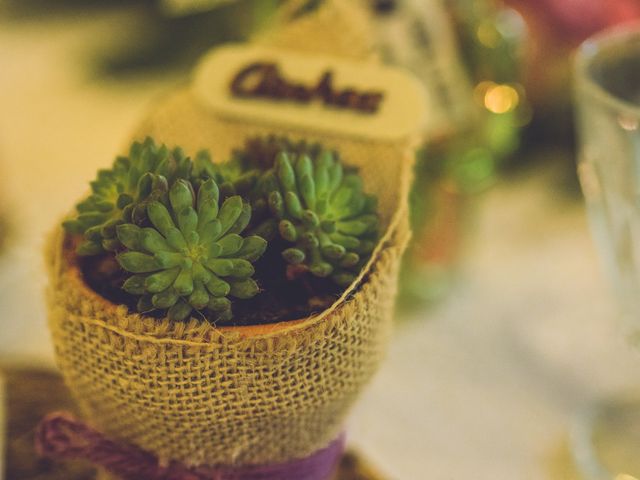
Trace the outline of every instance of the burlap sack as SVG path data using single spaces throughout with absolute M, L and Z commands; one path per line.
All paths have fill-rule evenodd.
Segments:
M 150 135 L 169 145 L 181 145 L 187 153 L 208 147 L 216 160 L 223 160 L 249 136 L 273 133 L 316 141 L 338 150 L 346 163 L 359 167 L 367 190 L 379 197 L 383 237 L 360 276 L 331 307 L 319 315 L 290 322 L 263 326 L 215 328 L 206 322 L 177 323 L 146 318 L 109 303 L 86 286 L 60 229 L 52 238 L 47 248 L 49 322 L 59 367 L 86 420 L 116 440 L 132 443 L 157 455 L 162 461 L 175 460 L 191 465 L 276 463 L 303 457 L 327 445 L 341 431 L 350 408 L 379 365 L 390 333 L 400 259 L 410 236 L 407 200 L 412 171 L 413 146 L 407 139 L 394 143 L 342 137 L 338 126 L 332 135 L 297 129 L 278 128 L 215 117 L 188 88 L 168 96 L 139 128 L 136 138 Z

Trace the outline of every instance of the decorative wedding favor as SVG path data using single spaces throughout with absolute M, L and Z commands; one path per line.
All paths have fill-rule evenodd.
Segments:
M 157 165 L 151 176 L 167 173 L 169 181 L 157 197 L 123 197 L 121 193 L 116 209 L 121 207 L 125 219 L 95 229 L 97 218 L 81 216 L 91 208 L 101 208 L 98 199 L 81 204 L 67 222 L 67 230 L 58 227 L 47 247 L 49 321 L 59 367 L 82 412 L 82 422 L 67 415 L 52 415 L 39 427 L 38 446 L 45 455 L 87 458 L 103 468 L 103 478 L 329 479 L 343 446 L 344 419 L 382 360 L 391 328 L 400 259 L 410 236 L 407 205 L 415 146 L 427 120 L 424 93 L 418 82 L 404 72 L 365 61 L 360 63 L 324 55 L 303 54 L 272 46 L 229 46 L 212 52 L 197 68 L 191 85 L 164 98 L 137 130 L 127 164 L 153 164 L 144 147 L 169 158 L 161 144 L 182 149 L 171 154 L 179 165 L 183 154 L 204 160 L 185 176 Z M 330 282 L 329 294 L 303 301 L 306 313 L 279 318 L 261 300 L 280 273 L 285 272 L 286 300 L 295 303 L 302 285 L 313 292 L 317 285 Z M 81 253 L 109 252 L 125 271 L 125 294 L 113 296 L 94 280 L 106 268 L 102 262 L 89 268 Z M 204 256 L 192 253 L 209 235 L 205 221 L 222 223 L 217 246 Z M 233 163 L 247 158 L 259 173 L 247 176 L 243 166 L 239 175 Z M 248 215 L 245 222 L 239 213 L 226 223 L 233 201 Z M 252 146 L 261 141 L 269 147 L 254 159 Z M 206 149 L 217 166 L 209 168 L 206 158 L 195 153 Z M 175 231 L 180 230 L 189 247 L 178 248 Z M 275 267 L 264 267 L 270 254 L 276 259 Z M 213 276 L 231 287 L 217 289 Z M 217 219 L 206 208 L 216 203 Z M 191 252 L 187 262 L 175 252 Z M 246 239 L 263 235 L 265 243 Z M 205 272 L 196 271 L 195 263 L 201 262 Z M 364 192 L 361 200 L 349 188 Z

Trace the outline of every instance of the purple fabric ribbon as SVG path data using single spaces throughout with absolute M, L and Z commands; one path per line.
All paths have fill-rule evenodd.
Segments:
M 125 480 L 292 480 L 327 480 L 335 470 L 344 450 L 345 438 L 343 433 L 328 446 L 305 458 L 284 463 L 246 466 L 187 467 L 177 462 L 172 462 L 167 466 L 160 466 L 157 457 L 135 446 L 114 442 L 66 412 L 57 412 L 48 415 L 41 421 L 36 430 L 35 443 L 37 452 L 43 457 L 63 459 L 83 459 L 103 468 Z

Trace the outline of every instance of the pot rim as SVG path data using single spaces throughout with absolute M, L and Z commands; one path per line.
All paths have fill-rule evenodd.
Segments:
M 336 310 L 345 304 L 351 295 L 356 293 L 364 278 L 372 273 L 373 267 L 387 247 L 395 245 L 406 246 L 411 236 L 410 226 L 403 232 L 401 228 L 402 221 L 407 219 L 409 214 L 408 196 L 413 178 L 413 145 L 407 145 L 399 162 L 400 168 L 402 169 L 399 188 L 399 203 L 388 224 L 384 234 L 380 238 L 366 265 L 362 268 L 358 276 L 331 305 L 321 312 L 307 317 L 291 320 L 258 325 L 240 326 L 217 326 L 207 323 L 218 335 L 228 336 L 238 335 L 242 338 L 266 338 L 278 336 L 284 333 L 291 333 L 313 327 L 328 317 Z M 105 309 L 114 311 L 124 306 L 111 302 L 100 295 L 86 284 L 75 259 L 75 252 L 70 251 L 65 241 L 66 234 L 60 226 L 58 237 L 54 248 L 63 250 L 53 252 L 54 258 L 58 258 L 60 262 L 65 262 L 66 266 L 53 262 L 54 275 L 66 276 L 68 281 L 78 289 L 82 291 L 83 295 L 103 305 Z M 145 318 L 134 312 L 127 315 Z M 163 322 L 167 317 L 163 317 L 156 322 Z M 398 233 L 403 236 L 396 239 Z
M 292 333 L 312 327 L 321 322 L 346 303 L 349 297 L 358 291 L 364 278 L 372 272 L 374 265 L 379 259 L 384 250 L 393 245 L 405 245 L 409 239 L 411 234 L 408 230 L 403 237 L 395 239 L 396 233 L 401 222 L 408 214 L 408 203 L 404 200 L 393 216 L 384 234 L 380 239 L 370 258 L 357 277 L 332 304 L 321 312 L 307 317 L 291 320 L 258 325 L 238 326 L 217 326 L 207 323 L 219 336 L 238 336 L 242 338 L 264 338 L 273 337 L 286 333 Z M 108 300 L 95 291 L 86 283 L 80 270 L 75 252 L 65 240 L 68 235 L 58 226 L 58 240 L 55 246 L 58 251 L 52 253 L 65 265 L 54 265 L 55 275 L 64 278 L 65 282 L 80 292 L 84 298 L 90 298 L 92 302 L 100 304 L 105 312 L 112 312 L 111 317 L 115 317 L 117 309 L 121 309 L 123 305 L 114 303 Z M 137 316 L 142 319 L 146 318 L 135 312 L 129 312 L 127 316 Z M 166 321 L 166 316 L 161 319 L 152 319 L 158 322 Z M 405 175 L 407 184 L 410 179 L 410 175 Z

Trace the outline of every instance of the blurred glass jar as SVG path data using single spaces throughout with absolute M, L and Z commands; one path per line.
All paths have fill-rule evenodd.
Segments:
M 415 182 L 411 200 L 413 239 L 406 256 L 401 277 L 400 307 L 423 305 L 442 298 L 451 288 L 477 196 L 494 182 L 497 165 L 518 148 L 520 127 L 531 118 L 524 91 L 518 83 L 520 51 L 525 34 L 524 24 L 516 13 L 487 0 L 372 0 L 370 4 L 378 34 L 379 50 L 386 61 L 409 69 L 420 78 L 435 101 L 437 111 L 431 113 L 442 117 L 439 138 L 430 138 L 417 155 Z

